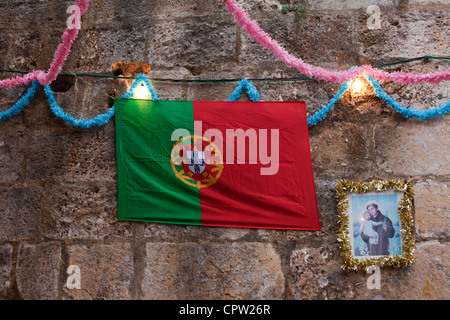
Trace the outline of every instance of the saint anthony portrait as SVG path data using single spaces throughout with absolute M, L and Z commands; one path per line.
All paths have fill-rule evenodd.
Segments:
M 389 239 L 394 237 L 395 231 L 392 221 L 378 209 L 378 205 L 374 202 L 370 202 L 366 207 L 363 223 L 361 225 L 363 227 L 360 233 L 361 238 L 367 245 L 369 255 L 373 256 L 382 255 L 389 255 Z

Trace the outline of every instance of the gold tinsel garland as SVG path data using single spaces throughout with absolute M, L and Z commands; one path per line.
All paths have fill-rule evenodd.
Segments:
M 340 180 L 336 186 L 336 196 L 338 200 L 337 206 L 338 212 L 338 218 L 340 225 L 337 239 L 343 261 L 342 269 L 346 271 L 353 271 L 363 270 L 372 265 L 376 265 L 381 267 L 390 266 L 396 268 L 404 268 L 412 264 L 414 260 L 414 243 L 413 220 L 411 211 L 413 206 L 414 192 L 411 182 L 404 180 L 390 179 L 392 180 L 373 180 L 368 182 L 362 181 L 356 181 Z M 350 242 L 349 223 L 349 215 L 348 211 L 349 203 L 348 193 L 365 193 L 375 191 L 385 191 L 392 190 L 403 192 L 403 196 L 399 203 L 398 210 L 401 228 L 402 250 L 402 255 L 389 255 L 375 258 L 359 259 L 354 258 L 352 254 L 352 247 Z

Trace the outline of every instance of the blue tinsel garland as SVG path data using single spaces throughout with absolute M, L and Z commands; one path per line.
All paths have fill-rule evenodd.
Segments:
M 109 122 L 109 121 L 114 115 L 115 109 L 114 111 L 114 106 L 109 109 L 106 113 L 98 115 L 91 119 L 84 119 L 78 120 L 67 114 L 64 111 L 57 103 L 52 91 L 48 85 L 44 86 L 44 90 L 51 109 L 54 114 L 68 124 L 76 127 L 85 128 L 89 128 L 97 126 L 102 126 Z
M 446 115 L 450 110 L 450 101 L 442 106 L 424 110 L 420 110 L 412 108 L 407 108 L 396 102 L 381 88 L 379 81 L 370 76 L 366 76 L 367 81 L 373 86 L 375 94 L 395 110 L 407 118 L 413 117 L 421 120 L 425 120 Z M 58 104 L 50 87 L 47 85 L 44 90 L 52 112 L 58 117 L 64 120 L 67 124 L 78 127 L 87 128 L 105 125 L 114 115 L 114 106 L 109 109 L 106 113 L 98 115 L 91 119 L 84 119 L 78 120 L 67 114 L 63 110 Z M 0 113 L 0 121 L 16 115 L 30 103 L 40 85 L 38 81 L 34 81 L 23 96 L 9 109 Z M 321 107 L 323 108 L 307 118 L 307 123 L 309 127 L 315 125 L 324 119 L 333 108 L 336 103 L 350 87 L 350 82 L 346 82 L 341 85 L 337 93 L 333 96 L 328 105 Z M 248 79 L 243 79 L 238 84 L 236 88 L 227 101 L 237 101 L 245 89 L 251 101 L 260 101 L 260 97 L 258 92 Z M 154 102 L 159 100 L 149 79 L 146 75 L 140 74 L 136 79 L 130 88 L 121 98 L 129 99 L 133 98 L 134 90 L 142 83 L 146 85 Z
M 425 120 L 433 118 L 447 114 L 450 110 L 450 100 L 444 105 L 424 110 L 420 110 L 412 108 L 407 108 L 396 102 L 380 87 L 379 81 L 371 76 L 365 77 L 374 88 L 374 92 L 377 96 L 385 101 L 388 105 L 407 118 L 413 117 L 421 120 Z
M 240 97 L 242 93 L 243 89 L 245 89 L 248 95 L 250 100 L 255 101 L 259 101 L 260 99 L 258 91 L 256 89 L 251 83 L 248 79 L 244 79 L 240 81 L 239 81 L 238 85 L 234 91 L 230 96 L 227 101 L 237 101 Z
M 122 97 L 122 98 L 126 99 L 130 99 L 134 98 L 134 92 L 136 88 L 142 84 L 145 84 L 150 92 L 152 101 L 158 101 L 159 99 L 154 90 L 154 88 L 149 79 L 145 74 L 140 74 L 135 80 L 130 88 Z
M 8 118 L 16 115 L 24 108 L 30 103 L 40 85 L 38 81 L 34 81 L 31 86 L 27 89 L 26 93 L 9 109 L 2 112 L 0 112 L 0 121 L 2 121 Z

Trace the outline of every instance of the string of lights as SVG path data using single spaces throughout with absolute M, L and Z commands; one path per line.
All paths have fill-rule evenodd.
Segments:
M 150 78 L 151 81 L 158 82 L 190 83 L 221 83 L 238 82 L 242 80 L 242 78 L 207 79 L 184 79 L 162 78 Z M 379 69 L 401 65 L 419 61 L 428 62 L 431 60 L 435 60 L 450 63 L 450 57 L 422 56 L 420 57 L 410 58 L 380 65 L 373 67 Z M 110 79 L 136 80 L 137 77 L 117 75 L 112 75 L 97 73 L 59 73 L 58 76 L 65 77 L 86 77 Z M 257 78 L 246 78 L 252 82 L 277 82 L 300 81 L 319 81 L 315 78 L 302 76 L 304 77 L 279 77 Z M 0 69 L 0 72 L 4 73 L 23 74 L 27 74 L 30 72 L 16 70 Z
M 387 93 L 382 90 L 377 80 L 370 76 L 363 77 L 371 84 L 374 89 L 375 94 L 382 99 L 392 108 L 407 118 L 411 117 L 423 120 L 445 116 L 450 110 L 450 100 L 444 105 L 423 110 L 419 110 L 405 107 L 393 100 Z M 48 102 L 53 113 L 69 125 L 84 128 L 90 128 L 96 126 L 102 126 L 108 123 L 110 119 L 114 116 L 115 110 L 114 105 L 105 113 L 90 119 L 84 119 L 78 120 L 67 114 L 64 111 L 58 104 L 49 85 L 45 85 L 44 89 Z M 156 94 L 150 80 L 145 74 L 141 74 L 136 79 L 128 91 L 121 97 L 127 99 L 148 99 L 156 102 L 160 99 Z M 310 127 L 325 119 L 328 113 L 333 109 L 336 102 L 356 83 L 359 78 L 343 83 L 328 105 L 323 107 L 317 112 L 312 115 L 308 116 L 307 122 Z M 38 81 L 34 81 L 32 85 L 16 104 L 7 110 L 0 113 L 0 121 L 16 115 L 25 107 L 29 104 L 37 89 L 41 85 Z M 240 96 L 244 88 L 252 101 L 259 101 L 259 93 L 248 79 L 244 79 L 239 82 L 237 87 L 228 100 L 229 101 L 236 101 Z M 355 91 L 359 88 L 353 88 Z

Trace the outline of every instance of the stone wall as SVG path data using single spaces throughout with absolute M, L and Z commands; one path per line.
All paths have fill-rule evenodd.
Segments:
M 450 295 L 449 224 L 450 133 L 448 116 L 430 121 L 408 120 L 396 113 L 371 93 L 357 100 L 345 95 L 326 119 L 309 130 L 312 158 L 320 220 L 323 228 L 320 232 L 240 229 L 123 222 L 117 222 L 117 198 L 114 121 L 100 128 L 78 129 L 66 125 L 52 114 L 41 89 L 28 108 L 15 117 L 0 123 L 0 298 L 5 299 L 448 299 Z M 82 20 L 82 28 L 62 72 L 125 73 L 136 75 L 150 64 L 152 78 L 203 79 L 283 77 L 300 76 L 297 72 L 276 59 L 241 30 L 218 0 L 156 0 L 94 0 Z M 239 2 L 263 28 L 293 54 L 312 64 L 334 69 L 345 69 L 355 65 L 370 64 L 375 65 L 418 56 L 449 56 L 450 4 L 449 0 L 307 1 L 246 0 Z M 336 240 L 338 225 L 334 187 L 339 179 L 361 180 L 373 177 L 411 179 L 415 189 L 415 219 L 416 260 L 412 266 L 402 270 L 382 268 L 380 289 L 368 289 L 366 272 L 343 272 L 340 267 L 341 261 Z M 6 0 L 0 3 L 0 68 L 27 71 L 47 69 L 66 25 L 66 9 L 73 1 Z M 52 85 L 58 101 L 66 112 L 78 118 L 89 118 L 106 111 L 126 89 L 125 82 L 111 79 L 61 77 Z M 318 81 L 299 82 L 254 82 L 263 100 L 304 100 L 311 114 L 329 101 L 339 85 Z M 185 83 L 155 82 L 155 89 L 163 100 L 226 100 L 237 83 Z M 425 108 L 444 104 L 450 97 L 448 81 L 437 85 L 424 84 L 414 85 L 382 84 L 387 92 L 404 105 Z M 449 63 L 428 61 L 386 68 L 391 71 L 430 72 L 449 68 Z M 26 89 L 0 89 L 0 112 L 11 106 Z M 372 30 L 367 27 L 367 6 L 377 4 L 381 11 L 381 28 Z M 80 266 L 81 289 L 69 289 L 67 268 L 72 265 Z M 279 9 L 288 3 L 305 5 L 306 12 L 299 23 L 292 13 L 282 14 Z M 135 69 L 112 68 L 119 61 L 139 63 Z M 3 79 L 12 74 L 1 73 Z

